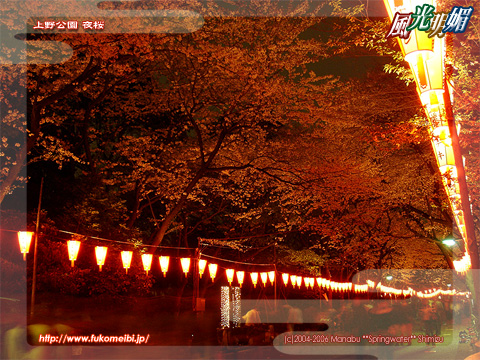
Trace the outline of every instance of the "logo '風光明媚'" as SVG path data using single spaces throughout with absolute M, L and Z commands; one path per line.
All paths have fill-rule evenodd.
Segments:
M 399 37 L 404 39 L 408 39 L 411 31 L 416 29 L 427 32 L 429 37 L 437 36 L 441 39 L 447 32 L 460 33 L 464 33 L 474 9 L 472 6 L 468 7 L 455 6 L 449 13 L 445 12 L 434 12 L 435 7 L 428 4 L 416 7 L 415 13 L 402 13 L 396 12 L 390 29 L 386 37 Z

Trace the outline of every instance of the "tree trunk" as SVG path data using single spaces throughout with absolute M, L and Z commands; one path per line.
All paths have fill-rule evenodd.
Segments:
M 126 224 L 127 228 L 131 229 L 133 227 L 134 223 L 138 216 L 139 211 L 140 199 L 140 192 L 141 194 L 140 188 L 139 181 L 136 181 L 135 188 L 135 194 L 134 203 L 131 215 L 129 217 Z
M 27 152 L 26 145 L 24 145 L 17 154 L 16 158 L 16 162 L 14 166 L 10 170 L 6 178 L 0 186 L 0 204 L 2 203 L 5 197 L 10 191 L 13 184 L 17 178 L 25 164 Z
M 168 228 L 177 215 L 183 207 L 189 195 L 202 177 L 204 176 L 219 150 L 226 136 L 230 132 L 224 128 L 220 134 L 215 147 L 208 157 L 208 159 L 204 164 L 203 162 L 201 166 L 194 177 L 189 183 L 183 193 L 178 202 L 166 217 L 163 222 L 159 230 L 155 233 L 152 244 L 153 248 L 152 252 L 155 252 L 156 248 L 162 241 Z

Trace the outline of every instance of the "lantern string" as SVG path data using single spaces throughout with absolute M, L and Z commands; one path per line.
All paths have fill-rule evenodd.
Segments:
M 432 289 L 420 291 L 414 291 L 413 289 L 403 290 L 382 286 L 381 291 L 385 291 L 389 293 L 402 292 L 408 291 L 410 295 L 414 295 L 420 298 L 429 298 L 439 294 L 446 295 L 459 295 L 463 296 L 469 293 L 465 292 L 456 292 L 458 291 L 451 292 L 451 290 Z M 207 255 L 203 253 L 199 256 L 222 261 L 237 264 L 259 266 L 265 266 L 273 268 L 275 272 L 275 264 L 267 264 L 243 262 Z M 93 236 L 87 236 L 72 232 L 62 230 L 58 230 L 58 232 L 74 235 L 85 236 L 83 237 L 105 241 L 133 245 L 133 244 L 129 242 L 112 240 Z M 346 285 L 348 284 L 358 286 L 366 286 L 349 282 L 343 283 L 338 283 L 332 280 L 324 279 L 336 285 Z M 156 246 L 157 248 L 186 249 L 192 250 L 195 248 L 178 247 Z M 18 232 L 18 230 L 0 229 L 0 231 L 14 232 Z M 151 247 L 155 247 L 152 245 L 142 245 L 139 246 Z M 208 244 L 202 243 L 203 247 Z M 61 239 L 55 236 L 52 237 Z M 268 248 L 270 245 L 264 248 Z M 352 291 L 350 288 L 348 291 Z M 63 240 L 69 240 L 67 239 L 62 239 Z M 220 266 L 218 267 L 225 268 Z
M 212 247 L 227 248 L 231 248 L 233 247 L 226 244 L 225 245 L 219 244 L 214 244 L 206 242 L 205 242 L 200 239 L 199 245 L 202 245 L 206 247 Z M 266 249 L 270 247 L 275 246 L 275 244 L 270 244 L 265 246 L 259 247 L 248 246 L 247 248 L 250 249 Z
M 222 261 L 239 264 L 247 265 L 264 266 L 272 267 L 275 265 L 271 264 L 265 264 L 253 263 L 243 262 L 226 259 L 213 256 L 204 254 L 202 252 L 201 257 L 205 257 Z
M 80 234 L 63 230 L 58 230 L 58 232 L 66 233 L 67 234 L 76 235 L 92 239 L 116 243 L 125 244 L 133 246 L 135 245 L 134 243 L 126 241 L 113 240 L 94 236 Z M 193 248 L 185 247 L 180 247 L 164 246 L 158 245 L 158 246 L 146 244 L 141 243 L 137 246 L 142 247 L 155 247 L 161 249 L 165 248 L 166 249 L 180 249 L 185 250 L 183 249 L 193 250 Z
M 18 230 L 2 229 L 0 227 L 0 231 L 10 232 L 17 233 L 20 231 L 24 231 L 26 229 Z

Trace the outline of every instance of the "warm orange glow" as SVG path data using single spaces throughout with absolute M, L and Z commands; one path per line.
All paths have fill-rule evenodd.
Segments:
M 202 277 L 202 276 L 205 270 L 207 262 L 205 259 L 200 259 L 198 264 L 199 268 L 199 275 L 201 279 Z
M 235 269 L 226 269 L 226 273 L 227 279 L 229 283 L 230 287 L 233 280 L 235 271 L 233 270 Z
M 310 288 L 313 289 L 314 287 L 314 279 L 312 278 L 308 278 L 308 283 Z
M 250 274 L 251 275 L 251 279 L 254 286 L 254 288 L 255 288 L 258 281 L 258 273 L 255 272 Z
M 142 261 L 144 269 L 146 271 L 147 277 L 148 275 L 149 270 L 150 272 L 152 261 L 153 255 L 151 254 L 142 254 Z
M 123 251 L 122 250 L 121 255 L 123 266 L 126 270 L 126 273 L 128 273 L 128 269 L 130 268 L 132 257 L 132 251 Z
M 213 282 L 215 278 L 218 266 L 217 264 L 209 264 L 208 267 L 210 276 Z
M 460 273 L 465 274 L 471 267 L 471 261 L 470 256 L 467 252 L 461 259 L 457 261 L 453 261 L 455 270 Z
M 448 126 L 442 126 L 434 129 L 432 133 L 435 138 L 442 143 L 447 146 L 452 146 L 452 140 L 450 136 L 450 132 Z
M 17 234 L 21 253 L 23 254 L 23 259 L 26 260 L 26 255 L 29 251 L 29 250 L 31 243 L 32 238 L 34 233 L 33 232 L 25 231 L 19 231 Z
M 291 275 L 290 278 L 292 286 L 295 287 L 296 283 L 296 275 Z
M 74 262 L 77 258 L 77 257 L 79 250 L 80 245 L 80 241 L 72 240 L 68 240 L 67 243 L 69 258 L 70 259 L 72 268 L 74 266 Z
M 106 247 L 97 246 L 95 247 L 95 251 L 97 263 L 98 267 L 99 265 L 99 270 L 102 271 L 102 266 L 104 265 L 108 248 Z
M 236 272 L 237 278 L 237 280 L 239 284 L 240 288 L 241 288 L 244 281 L 244 275 L 245 275 L 244 271 L 238 271 Z
M 163 273 L 164 277 L 166 276 L 166 272 L 168 271 L 169 263 L 169 256 L 160 256 L 159 259 L 160 266 Z
M 302 278 L 301 276 L 297 276 L 296 279 L 296 285 L 300 288 L 302 284 Z
M 268 277 L 272 285 L 274 285 L 275 275 L 275 271 L 271 271 L 269 272 L 268 273 Z
M 401 50 L 405 57 L 405 60 L 411 62 L 413 58 L 419 54 L 422 54 L 428 56 L 433 53 L 433 38 L 428 38 L 428 33 L 424 31 L 420 31 L 418 28 L 411 31 L 409 39 L 402 39 L 397 37 Z M 392 21 L 396 12 L 403 13 L 408 13 L 412 12 L 415 13 L 415 5 L 419 5 L 426 3 L 433 5 L 433 1 L 426 0 L 420 4 L 409 0 L 384 0 L 385 6 L 391 22 Z
M 432 138 L 432 143 L 436 158 L 439 169 L 442 175 L 449 173 L 452 178 L 457 178 L 457 173 L 453 151 L 453 147 L 447 145 L 441 141 L 439 136 L 432 131 L 430 131 Z M 446 142 L 448 143 L 448 139 Z
M 319 287 L 320 289 L 323 285 L 323 281 L 321 280 L 324 280 L 320 277 L 317 277 L 316 280 L 317 284 Z
M 266 286 L 267 281 L 268 277 L 268 274 L 265 272 L 261 272 L 263 273 L 260 273 L 261 280 L 264 286 Z
M 289 274 L 287 273 L 283 273 L 282 275 L 282 279 L 285 286 L 287 286 L 289 281 Z
M 421 54 L 416 56 L 415 61 L 411 61 L 406 58 L 409 62 L 417 84 L 417 87 L 420 92 L 420 98 L 424 106 L 425 105 L 429 105 L 428 103 L 435 98 L 430 96 L 431 93 L 435 93 L 438 103 L 438 98 L 443 96 L 444 88 L 443 90 L 444 59 L 445 55 L 444 44 L 444 40 L 437 37 L 435 37 L 434 44 L 434 50 L 433 55 L 428 58 Z
M 190 266 L 190 258 L 181 258 L 181 264 L 182 270 L 187 278 L 188 274 Z

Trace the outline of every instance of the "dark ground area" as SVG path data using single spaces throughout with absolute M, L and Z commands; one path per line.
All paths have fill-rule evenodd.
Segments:
M 57 324 L 63 324 L 71 327 L 74 334 L 81 335 L 101 334 L 110 335 L 139 334 L 143 336 L 150 335 L 148 345 L 217 345 L 216 330 L 219 324 L 219 315 L 218 306 L 213 298 L 207 300 L 206 312 L 192 312 L 192 297 L 185 297 L 181 299 L 178 310 L 177 298 L 171 296 L 136 298 L 128 297 L 112 299 L 99 297 L 95 298 L 81 298 L 56 294 L 41 294 L 38 299 L 34 318 L 28 323 L 46 324 L 51 326 Z

